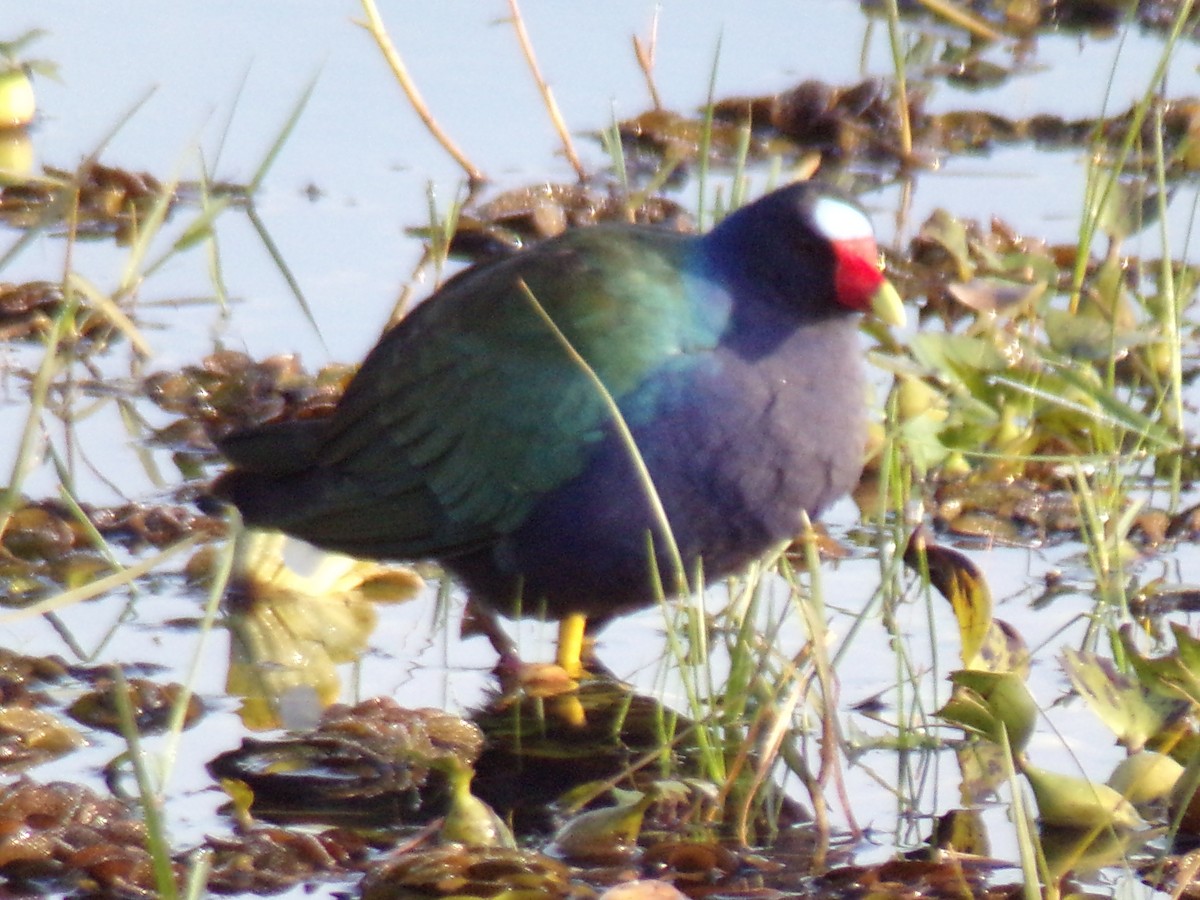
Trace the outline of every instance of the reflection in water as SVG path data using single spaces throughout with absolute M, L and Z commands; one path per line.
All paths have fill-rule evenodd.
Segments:
M 275 532 L 248 530 L 239 533 L 233 576 L 225 599 L 226 623 L 231 636 L 227 692 L 243 698 L 240 714 L 246 727 L 256 730 L 313 727 L 322 709 L 340 698 L 340 685 L 335 666 L 359 659 L 377 622 L 373 602 L 407 600 L 416 595 L 423 582 L 410 570 L 312 550 Z
M 220 755 L 209 766 L 216 777 L 245 783 L 254 794 L 250 809 L 255 816 L 287 820 L 420 824 L 446 811 L 447 786 L 470 784 L 474 795 L 494 809 L 519 835 L 548 834 L 577 812 L 623 804 L 639 816 L 649 808 L 657 827 L 717 834 L 724 815 L 718 798 L 740 804 L 739 790 L 727 790 L 707 777 L 698 724 L 619 682 L 597 678 L 548 697 L 540 691 L 497 692 L 489 703 L 465 720 L 437 710 L 407 710 L 384 698 L 327 709 L 317 729 L 270 741 L 246 739 L 238 750 Z M 775 828 L 807 819 L 801 807 L 769 783 L 757 806 Z M 742 748 L 737 740 L 716 752 L 738 753 Z M 574 847 L 581 842 L 577 833 L 570 838 Z

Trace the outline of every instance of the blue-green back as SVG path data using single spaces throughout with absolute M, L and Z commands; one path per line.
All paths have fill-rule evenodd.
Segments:
M 654 416 L 656 374 L 707 364 L 729 316 L 729 298 L 705 280 L 699 240 L 663 231 L 600 227 L 579 230 L 504 261 L 471 269 L 447 283 L 430 304 L 418 308 L 373 350 L 341 403 L 321 455 L 325 465 L 336 466 L 365 489 L 410 505 L 411 516 L 400 509 L 374 525 L 391 541 L 412 530 L 413 556 L 472 544 L 515 529 L 539 497 L 577 475 L 611 418 L 601 394 L 537 311 L 535 299 L 613 395 L 632 426 Z

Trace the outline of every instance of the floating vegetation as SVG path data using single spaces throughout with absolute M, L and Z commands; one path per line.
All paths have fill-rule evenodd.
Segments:
M 200 453 L 211 456 L 216 452 L 211 438 L 250 426 L 270 422 L 326 416 L 331 412 L 353 369 L 346 366 L 330 366 L 315 375 L 306 374 L 296 356 L 283 355 L 256 362 L 240 352 L 222 351 L 208 356 L 198 365 L 184 367 L 180 372 L 159 372 L 146 378 L 142 390 L 153 403 L 169 412 L 182 415 L 181 419 L 158 430 L 154 439 L 159 443 L 179 451 Z
M 1127 171 L 1144 172 L 1153 162 L 1157 140 L 1161 137 L 1169 181 L 1195 175 L 1200 166 L 1200 97 L 1163 99 L 1149 115 L 1138 106 L 1107 117 L 1068 119 L 1055 114 L 1037 114 L 1017 119 L 994 112 L 964 109 L 935 113 L 926 111 L 920 94 L 911 96 L 906 114 L 918 156 L 912 158 L 904 149 L 896 97 L 886 83 L 874 79 L 843 88 L 812 79 L 777 95 L 723 99 L 713 105 L 711 130 L 702 117 L 652 110 L 619 124 L 620 136 L 636 151 L 653 154 L 661 167 L 695 163 L 705 137 L 713 163 L 727 163 L 744 143 L 749 160 L 796 157 L 808 152 L 820 153 L 825 167 L 868 164 L 889 169 L 965 153 L 983 153 L 1008 144 L 1029 143 L 1048 149 L 1073 148 L 1095 150 L 1097 143 L 1113 156 L 1135 126 L 1139 153 L 1125 161 Z M 750 129 L 748 142 L 743 127 Z
M 511 253 L 531 242 L 557 236 L 569 227 L 581 227 L 605 221 L 634 222 L 685 231 L 694 230 L 691 214 L 680 204 L 659 194 L 643 196 L 637 203 L 610 192 L 603 193 L 579 184 L 569 185 L 548 183 L 506 191 L 479 204 L 467 204 L 458 215 L 449 248 L 451 254 L 475 261 Z M 429 233 L 424 229 L 413 229 L 411 233 L 419 236 Z
M 335 821 L 362 825 L 427 821 L 446 807 L 447 781 L 442 773 L 452 761 L 471 767 L 482 750 L 483 736 L 476 727 L 454 715 L 433 709 L 405 710 L 386 698 L 377 698 L 352 707 L 335 706 L 326 711 L 318 729 L 309 736 L 270 741 L 246 740 L 240 749 L 219 755 L 209 764 L 212 774 L 223 782 L 243 784 L 251 797 L 247 811 L 257 817 L 278 821 Z
M 167 184 L 147 172 L 135 172 L 87 160 L 76 172 L 48 166 L 40 176 L 32 176 L 0 185 L 0 220 L 13 228 L 28 229 L 62 228 L 70 222 L 75 238 L 113 239 L 119 245 L 129 244 L 152 218 L 157 207 L 164 207 L 167 215 L 182 202 L 195 204 L 202 195 L 244 198 L 248 192 L 244 186 L 231 185 Z
M 68 714 L 82 725 L 119 734 L 122 728 L 120 703 L 116 699 L 116 690 L 125 690 L 133 715 L 133 724 L 141 734 L 152 734 L 166 729 L 180 701 L 185 703 L 183 727 L 191 727 L 203 713 L 203 705 L 199 698 L 185 691 L 180 684 L 162 684 L 139 678 L 129 679 L 122 685 L 106 678 L 96 680 L 92 689 L 75 700 L 68 709 Z
M 63 249 L 66 266 L 0 286 L 4 402 L 33 398 L 0 504 L 0 584 L 9 621 L 45 611 L 75 661 L 0 651 L 0 767 L 11 779 L 0 799 L 0 877 L 9 893 L 166 897 L 189 880 L 225 894 L 354 888 L 367 897 L 591 897 L 615 886 L 699 896 L 1014 896 L 1039 884 L 1046 894 L 1108 890 L 1086 873 L 1132 873 L 1154 888 L 1184 893 L 1196 867 L 1183 853 L 1200 831 L 1195 785 L 1200 731 L 1200 644 L 1185 618 L 1200 609 L 1200 589 L 1184 580 L 1187 546 L 1200 538 L 1194 384 L 1200 370 L 1194 309 L 1200 262 L 1172 256 L 1167 229 L 1200 172 L 1200 99 L 1156 85 L 1127 109 L 1012 117 L 982 99 L 997 86 L 1037 76 L 1036 42 L 1048 29 L 1177 31 L 1194 41 L 1200 21 L 1190 3 L 1021 2 L 936 3 L 862 4 L 898 36 L 896 77 L 802 81 L 759 96 L 714 96 L 703 110 L 673 111 L 654 90 L 654 40 L 634 42 L 654 105 L 598 134 L 613 167 L 587 172 L 560 128 L 577 181 L 489 189 L 483 172 L 466 163 L 472 193 L 447 215 L 406 233 L 429 242 L 428 259 L 502 257 L 570 229 L 616 220 L 694 232 L 768 182 L 813 171 L 866 192 L 883 185 L 906 198 L 932 165 L 1009 146 L 1073 150 L 1089 167 L 1076 242 L 1051 241 L 996 217 L 973 219 L 950 207 L 899 225 L 885 265 L 920 320 L 917 332 L 873 330 L 881 406 L 870 470 L 856 494 L 863 525 L 831 536 L 801 535 L 773 569 L 710 591 L 708 607 L 680 609 L 651 695 L 604 676 L 577 684 L 560 672 L 523 665 L 498 623 L 482 623 L 499 657 L 492 691 L 469 710 L 410 709 L 387 697 L 344 703 L 348 682 L 361 694 L 397 687 L 346 676 L 392 649 L 372 643 L 373 629 L 436 573 L 325 556 L 298 565 L 280 536 L 260 534 L 226 549 L 227 522 L 200 499 L 217 464 L 214 440 L 247 426 L 328 417 L 353 372 L 349 363 L 308 371 L 294 354 L 254 359 L 227 330 L 233 302 L 221 261 L 222 212 L 233 208 L 256 234 L 311 322 L 304 299 L 252 202 L 303 103 L 246 185 L 129 169 L 106 147 L 72 167 L 0 164 L 0 224 L 17 237 L 0 270 L 36 235 Z M 224 788 L 227 831 L 175 848 L 159 813 L 172 754 L 236 704 L 242 728 L 262 734 L 207 753 L 211 792 Z M 202 248 L 210 274 L 212 352 L 184 363 L 152 354 L 138 327 L 163 265 Z M 215 626 L 230 636 L 222 699 L 202 703 L 174 665 L 96 665 L 113 633 L 148 654 L 161 628 L 205 635 Z M 1120 748 L 1108 774 L 1053 761 L 1043 719 L 1074 705 Z M 870 630 L 882 631 L 896 678 L 865 699 L 838 697 L 835 677 L 875 652 L 859 648 Z M 20 41 L 1 45 L 0 95 L 28 108 L 44 68 L 19 61 Z M 1017 596 L 992 591 L 986 547 L 1028 552 L 1029 577 Z M 113 795 L 35 777 L 46 762 L 92 770 L 111 748 L 130 751 L 103 768 Z M 871 587 L 844 596 L 822 589 L 817 541 L 845 566 L 866 570 Z M 108 477 L 107 457 L 128 446 L 152 485 L 130 501 Z M 80 239 L 119 255 L 114 287 L 101 290 L 83 275 Z M 894 832 L 857 795 L 865 780 L 885 782 L 899 804 Z M 78 646 L 70 622 L 120 607 L 100 649 Z M 95 447 L 87 418 L 99 409 L 119 414 L 120 445 Z M 1051 638 L 1027 617 L 1062 605 L 1075 620 Z M 105 600 L 63 612 L 56 600 L 100 583 Z M 915 607 L 926 597 L 931 653 L 913 640 Z M 864 864 L 864 814 L 889 851 Z M 78 502 L 77 482 L 95 478 L 115 500 Z M 196 544 L 188 562 L 173 568 L 153 560 Z M 149 612 L 165 590 L 178 605 L 157 622 Z M 921 794 L 925 766 L 938 769 L 938 797 Z M 32 472 L 62 488 L 47 498 L 28 485 Z M 993 846 L 1016 846 L 1018 859 L 993 859 Z M 937 657 L 945 640 L 959 652 L 952 666 Z
M 820 152 L 825 165 L 842 165 L 854 158 L 869 162 L 893 161 L 897 156 L 900 124 L 895 99 L 886 83 L 874 78 L 845 88 L 812 79 L 775 96 L 723 99 L 712 106 L 715 121 L 749 126 L 752 134 L 774 133 L 802 149 Z M 757 148 L 753 143 L 751 151 L 773 156 L 782 150 L 777 142 L 760 143 Z M 723 148 L 718 141 L 713 146 Z
M 551 900 L 573 896 L 570 871 L 564 864 L 535 851 L 503 848 L 465 848 L 458 845 L 410 852 L 380 867 L 369 875 L 362 885 L 362 896 L 367 900 L 385 900 L 414 897 L 464 897 L 483 898 L 521 896 L 545 897 Z
M 150 856 L 145 849 L 146 827 L 123 800 L 102 796 L 83 787 L 60 782 L 41 784 L 23 778 L 7 786 L 0 801 L 0 821 L 5 822 L 0 843 L 0 871 L 8 882 L 32 891 L 37 883 L 57 884 L 60 889 L 115 895 L 127 891 L 139 892 L 152 884 Z
M 929 3 L 918 0 L 899 0 L 897 5 L 903 14 L 927 17 L 960 25 L 963 19 L 953 16 L 977 15 L 984 21 L 1002 28 L 1010 35 L 1032 37 L 1048 30 L 1060 28 L 1106 33 L 1114 31 L 1131 19 L 1144 28 L 1165 32 L 1174 27 L 1180 14 L 1180 4 L 1171 0 L 1136 0 L 1132 2 L 1096 2 L 1089 0 L 975 0 L 965 4 Z M 878 0 L 863 0 L 863 7 L 881 16 L 886 5 Z M 1200 15 L 1194 12 L 1186 25 L 1194 32 L 1200 29 Z

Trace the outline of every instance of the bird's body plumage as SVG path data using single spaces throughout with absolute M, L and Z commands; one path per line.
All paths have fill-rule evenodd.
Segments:
M 707 579 L 729 574 L 799 531 L 802 511 L 814 517 L 853 485 L 861 469 L 865 428 L 856 316 L 879 281 L 854 261 L 848 275 L 828 236 L 808 222 L 796 227 L 797 207 L 821 202 L 824 193 L 802 184 L 778 191 L 731 216 L 704 238 L 624 225 L 576 229 L 530 250 L 461 272 L 385 336 L 362 364 L 331 420 L 270 426 L 225 440 L 221 447 L 235 467 L 215 488 L 240 508 L 248 524 L 276 527 L 326 548 L 364 557 L 441 560 L 481 601 L 504 612 L 604 618 L 653 601 L 656 570 L 671 594 L 671 557 L 631 453 L 601 392 L 562 341 L 578 352 L 615 400 L 650 475 L 689 575 L 699 565 Z M 862 280 L 862 297 L 835 296 L 855 278 Z

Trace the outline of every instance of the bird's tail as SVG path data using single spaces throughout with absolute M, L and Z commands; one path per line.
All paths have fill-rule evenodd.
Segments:
M 234 467 L 215 480 L 210 489 L 211 497 L 236 506 L 248 525 L 278 527 L 296 515 L 297 508 L 304 505 L 300 481 L 316 459 L 318 449 L 325 433 L 326 422 L 322 420 L 298 420 L 268 425 L 233 433 L 218 441 L 218 449 Z

